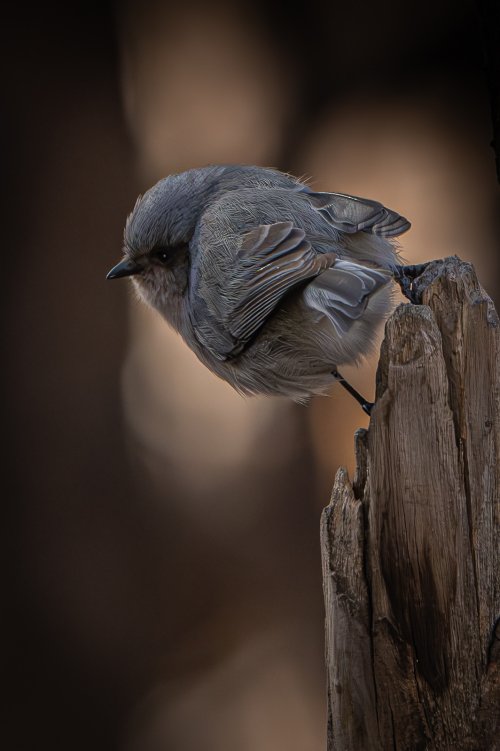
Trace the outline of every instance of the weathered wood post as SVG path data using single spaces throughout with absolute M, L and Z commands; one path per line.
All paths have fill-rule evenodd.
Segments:
M 326 652 L 328 683 L 328 751 L 408 751 L 436 749 L 489 751 L 500 747 L 500 358 L 500 323 L 492 303 L 478 283 L 472 266 L 454 258 L 433 262 L 415 284 L 423 305 L 400 305 L 387 323 L 377 377 L 377 398 L 368 431 L 358 431 L 356 438 L 357 470 L 352 485 L 344 468 L 338 470 L 330 504 L 322 515 L 322 545 L 326 618 Z

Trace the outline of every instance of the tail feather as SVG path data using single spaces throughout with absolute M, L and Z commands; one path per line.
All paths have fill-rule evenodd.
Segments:
M 410 228 L 410 223 L 405 217 L 375 201 L 346 194 L 323 192 L 313 192 L 306 188 L 305 192 L 312 206 L 335 228 L 345 233 L 351 234 L 361 231 L 387 238 L 399 236 Z

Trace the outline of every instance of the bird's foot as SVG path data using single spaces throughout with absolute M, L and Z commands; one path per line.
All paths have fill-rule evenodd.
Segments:
M 423 273 L 429 264 L 429 262 L 412 265 L 399 265 L 395 267 L 394 273 L 394 277 L 407 299 L 414 304 L 420 304 L 421 300 L 415 286 L 415 279 Z
M 339 370 L 335 369 L 331 372 L 336 381 L 346 389 L 356 400 L 360 405 L 364 412 L 370 417 L 371 413 L 374 404 L 367 401 L 357 390 L 352 387 L 338 371 Z

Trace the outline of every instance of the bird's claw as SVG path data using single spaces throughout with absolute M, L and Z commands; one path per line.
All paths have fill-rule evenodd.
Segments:
M 394 277 L 406 298 L 414 304 L 421 304 L 421 296 L 417 291 L 415 285 L 415 280 L 424 272 L 427 267 L 429 262 L 425 263 L 412 265 L 400 265 L 395 267 Z
M 364 402 L 361 406 L 362 410 L 369 416 L 371 416 L 371 413 L 374 406 L 374 403 L 368 402 Z

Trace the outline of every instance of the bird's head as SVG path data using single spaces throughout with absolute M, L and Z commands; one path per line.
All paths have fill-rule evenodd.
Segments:
M 161 180 L 138 199 L 132 212 L 127 219 L 124 235 L 124 258 L 108 272 L 107 279 L 131 277 L 141 298 L 157 309 L 169 319 L 169 304 L 185 290 L 189 268 L 189 247 L 200 215 L 217 179 L 215 168 L 204 168 L 170 176 Z

